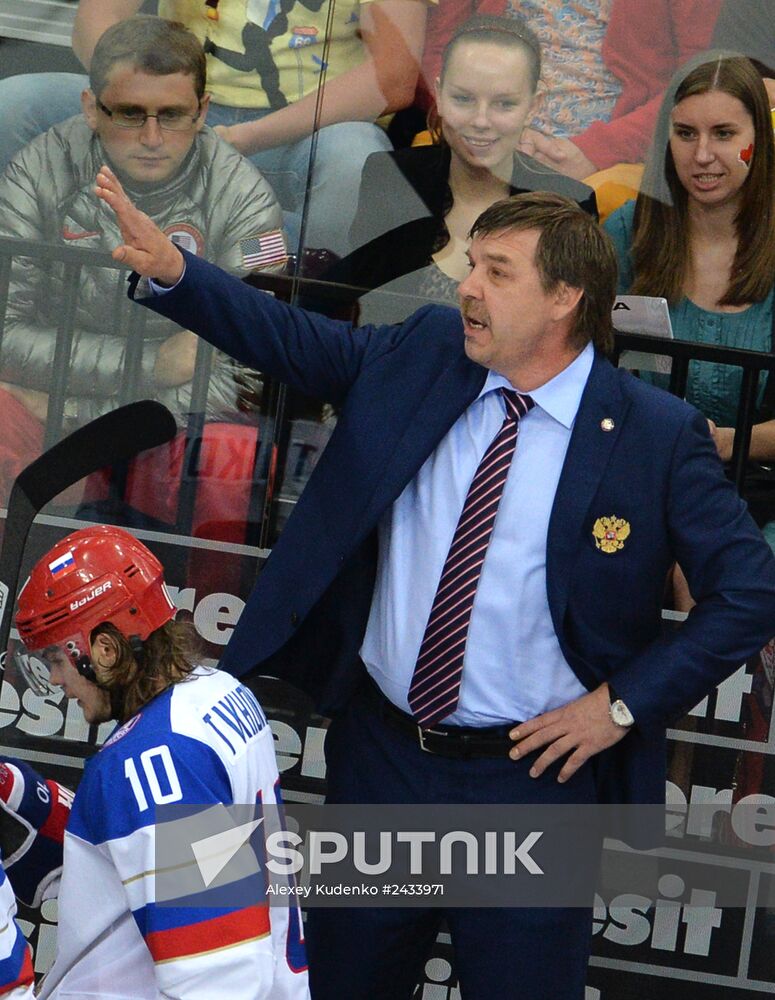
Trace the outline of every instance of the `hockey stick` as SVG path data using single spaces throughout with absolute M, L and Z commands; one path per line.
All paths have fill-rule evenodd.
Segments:
M 0 654 L 6 651 L 11 627 L 12 613 L 25 543 L 35 517 L 43 507 L 68 487 L 102 468 L 133 457 L 143 451 L 171 440 L 177 432 L 177 425 L 170 411 L 158 401 L 145 400 L 126 405 L 107 413 L 75 431 L 52 447 L 23 470 L 14 482 L 9 499 L 2 548 L 0 552 Z

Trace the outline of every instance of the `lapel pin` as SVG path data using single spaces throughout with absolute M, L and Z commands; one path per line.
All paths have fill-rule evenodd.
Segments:
M 593 525 L 592 532 L 595 542 L 596 548 L 606 553 L 613 553 L 622 549 L 626 540 L 630 534 L 631 528 L 629 522 L 612 514 L 611 516 L 598 518 Z
M 615 427 L 615 423 L 613 419 L 609 417 L 605 417 L 601 422 L 600 426 L 603 431 L 608 432 L 612 431 Z

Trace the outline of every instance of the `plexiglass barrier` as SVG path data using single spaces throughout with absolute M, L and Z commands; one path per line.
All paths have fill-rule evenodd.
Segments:
M 21 576 L 58 538 L 89 523 L 124 525 L 159 555 L 180 615 L 194 622 L 209 663 L 219 660 L 256 579 L 336 426 L 343 401 L 302 393 L 132 305 L 126 295 L 128 272 L 110 257 L 121 238 L 112 215 L 93 195 L 95 172 L 104 161 L 114 167 L 131 197 L 176 244 L 281 299 L 344 323 L 390 328 L 427 304 L 458 309 L 458 285 L 469 275 L 468 234 L 482 210 L 522 191 L 555 191 L 599 217 L 614 242 L 620 269 L 619 292 L 666 298 L 674 335 L 672 377 L 640 373 L 688 399 L 719 427 L 731 473 L 768 533 L 774 458 L 756 427 L 771 417 L 772 254 L 752 228 L 741 234 L 729 217 L 713 247 L 744 246 L 718 261 L 686 220 L 727 199 L 770 219 L 774 155 L 764 116 L 775 103 L 775 37 L 769 0 L 708 0 L 703 4 L 609 0 L 582 3 L 316 0 L 278 7 L 242 0 L 170 0 L 142 3 L 0 0 L 0 484 L 3 505 L 17 472 L 71 429 L 124 402 L 153 396 L 170 406 L 180 429 L 171 444 L 90 476 L 46 507 L 32 530 Z M 774 988 L 772 818 L 775 807 L 775 725 L 772 714 L 775 656 L 769 645 L 671 729 L 668 795 L 677 852 L 691 853 L 692 839 L 714 837 L 718 858 L 698 857 L 692 885 L 666 880 L 662 896 L 596 908 L 587 1000 L 686 996 L 714 1000 L 758 995 Z M 27 691 L 9 661 L 0 695 L 1 748 L 75 787 L 85 760 L 105 741 L 111 725 L 89 726 L 74 700 Z M 306 695 L 278 681 L 251 679 L 271 720 L 286 798 L 309 802 L 324 794 L 324 721 Z M 423 1000 L 460 998 L 449 939 L 442 936 L 415 995 Z M 714 864 L 733 869 L 748 891 L 748 909 L 716 909 L 709 894 Z M 54 955 L 55 905 L 23 913 L 43 973 Z M 147 22 L 108 45 L 104 33 L 129 12 L 160 15 L 186 26 L 166 34 Z M 732 100 L 733 135 L 702 135 L 702 119 L 715 92 Z M 755 800 L 761 804 L 763 842 L 746 843 L 734 825 L 735 808 Z M 65 48 L 74 25 L 72 73 L 50 73 L 46 46 Z M 695 142 L 717 143 L 704 166 L 693 168 L 685 151 Z M 692 825 L 692 807 L 718 806 L 710 831 Z M 659 354 L 658 348 L 624 339 L 618 347 Z M 719 86 L 708 87 L 706 66 L 722 67 Z M 680 627 L 681 614 L 666 610 L 665 629 Z M 729 276 L 720 284 L 702 280 L 716 271 Z

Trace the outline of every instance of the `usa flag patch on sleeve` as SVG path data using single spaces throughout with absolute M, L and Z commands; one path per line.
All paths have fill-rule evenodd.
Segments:
M 249 270 L 261 269 L 287 261 L 288 257 L 284 236 L 281 230 L 275 229 L 241 240 L 240 244 L 243 266 Z

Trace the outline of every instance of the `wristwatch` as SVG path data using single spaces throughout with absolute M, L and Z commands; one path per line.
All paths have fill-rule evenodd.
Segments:
M 611 720 L 616 725 L 622 728 L 628 728 L 634 725 L 635 720 L 632 714 L 624 702 L 618 698 L 610 684 L 609 683 L 608 688 L 610 701 L 609 710 Z

